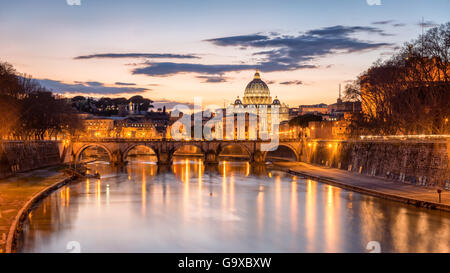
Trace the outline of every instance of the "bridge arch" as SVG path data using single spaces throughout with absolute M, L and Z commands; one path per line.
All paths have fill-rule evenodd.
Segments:
M 204 156 L 205 154 L 205 152 L 202 146 L 196 143 L 182 142 L 184 143 L 178 143 L 173 146 L 172 152 L 172 156 L 176 156 L 177 155 L 176 153 L 180 151 L 183 147 L 195 147 L 200 154 L 201 152 Z
M 137 148 L 142 147 L 144 147 L 150 151 L 149 155 L 155 155 L 157 159 L 157 161 L 159 161 L 158 154 L 154 147 L 150 145 L 142 144 L 133 144 L 135 145 L 131 145 L 126 148 L 123 153 L 123 159 L 122 157 L 123 162 L 125 162 L 130 152 Z
M 111 151 L 105 145 L 97 143 L 89 143 L 91 144 L 86 144 L 81 147 L 75 154 L 75 162 L 79 162 L 80 160 L 80 158 L 83 152 L 88 149 L 94 147 L 99 147 L 106 151 L 108 155 L 110 163 L 113 159 L 113 156 Z
M 273 151 L 265 151 L 264 154 L 264 160 L 265 162 L 269 153 L 277 151 L 280 147 L 282 147 L 286 148 L 291 151 L 295 155 L 295 159 L 296 161 L 300 161 L 300 155 L 298 151 L 291 145 L 287 143 L 279 143 L 277 149 Z
M 223 151 L 227 149 L 228 148 L 232 147 L 236 147 L 240 148 L 240 150 L 245 152 L 245 153 L 248 157 L 250 160 L 252 157 L 252 153 L 247 146 L 239 143 L 226 143 L 221 145 L 217 152 L 217 157 L 221 156 Z

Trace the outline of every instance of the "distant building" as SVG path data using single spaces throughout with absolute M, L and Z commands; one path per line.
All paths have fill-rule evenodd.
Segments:
M 143 138 L 150 139 L 161 138 L 163 134 L 158 132 L 155 125 L 153 124 L 152 120 L 143 118 L 133 117 L 102 117 L 90 116 L 83 120 L 84 128 L 84 132 L 80 135 L 89 138 Z
M 299 138 L 302 132 L 303 131 L 301 127 L 297 126 L 291 126 L 289 125 L 289 121 L 284 121 L 280 123 L 279 128 L 279 135 L 280 139 L 294 139 Z
M 255 139 L 262 136 L 257 133 L 267 132 L 270 135 L 273 109 L 278 108 L 278 122 L 289 121 L 289 110 L 288 106 L 280 101 L 277 97 L 273 100 L 272 99 L 269 88 L 265 82 L 261 80 L 260 73 L 256 70 L 253 80 L 248 83 L 244 92 L 244 96 L 242 100 L 238 97 L 236 99 L 233 103 L 228 106 L 231 108 L 224 108 L 222 109 L 223 118 L 222 122 L 217 122 L 211 129 L 214 138 L 221 139 L 228 139 L 232 138 L 237 139 Z M 234 136 L 228 135 L 226 130 L 227 116 L 227 110 L 233 109 L 234 113 Z M 238 117 L 240 114 L 244 114 L 245 120 L 243 126 L 238 125 Z M 256 124 L 256 128 L 250 128 L 250 117 L 255 116 Z M 171 119 L 167 131 L 168 132 L 167 136 L 169 137 L 170 125 L 179 117 L 176 117 L 175 120 Z M 203 117 L 202 121 L 203 126 L 211 119 Z M 266 111 L 267 115 L 261 115 L 262 111 Z M 211 114 L 214 118 L 215 113 Z M 192 125 L 194 124 L 192 116 Z
M 161 138 L 161 135 L 157 131 L 155 126 L 152 120 L 144 118 L 128 117 L 128 118 L 116 121 L 115 128 L 119 138 L 135 138 L 152 139 Z
M 329 121 L 309 122 L 307 130 L 307 137 L 315 139 L 346 139 L 348 136 L 348 127 L 350 124 L 350 122 L 345 120 L 341 120 L 337 121 Z
M 171 118 L 170 114 L 164 111 L 162 112 L 153 112 L 153 111 L 147 113 L 146 117 L 151 120 L 158 134 L 159 135 L 164 138 L 165 136 L 166 138 L 170 137 L 170 132 L 168 132 L 170 127 L 170 125 L 174 122 L 171 122 Z
M 341 85 L 339 85 L 339 96 L 336 103 L 329 105 L 328 106 L 327 118 L 323 118 L 326 120 L 337 120 L 344 119 L 345 116 L 349 117 L 348 113 L 357 113 L 361 112 L 361 102 L 359 101 L 352 102 L 350 101 L 346 101 L 344 102 L 341 97 Z
M 105 117 L 89 117 L 85 119 L 84 118 L 83 122 L 85 130 L 84 135 L 84 136 L 92 138 L 105 138 L 114 137 L 113 132 L 114 134 L 114 119 L 109 118 Z
M 320 115 L 324 115 L 328 113 L 329 109 L 327 104 L 321 103 L 322 104 L 308 105 L 300 105 L 299 108 L 298 114 L 300 115 L 311 114 Z

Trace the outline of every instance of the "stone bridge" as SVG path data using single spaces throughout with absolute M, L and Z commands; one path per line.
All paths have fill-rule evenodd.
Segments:
M 185 141 L 165 140 L 146 140 L 124 139 L 100 139 L 96 140 L 79 140 L 71 142 L 67 150 L 66 157 L 66 161 L 78 162 L 83 151 L 91 147 L 101 147 L 108 153 L 111 163 L 119 165 L 125 163 L 128 153 L 136 147 L 141 146 L 145 146 L 151 148 L 154 152 L 160 165 L 171 164 L 175 152 L 182 146 L 193 146 L 198 147 L 201 152 L 204 156 L 205 163 L 218 163 L 219 156 L 224 149 L 229 146 L 237 146 L 246 151 L 252 163 L 264 163 L 269 152 L 261 149 L 263 144 L 269 144 L 269 141 L 254 140 L 214 140 L 210 141 L 198 140 Z M 302 146 L 299 140 L 280 140 L 277 147 L 286 147 L 294 153 L 297 161 L 300 161 L 301 149 Z

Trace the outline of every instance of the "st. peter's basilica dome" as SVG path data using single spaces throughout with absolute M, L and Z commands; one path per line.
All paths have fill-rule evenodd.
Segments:
M 270 91 L 267 85 L 264 81 L 261 80 L 260 75 L 258 71 L 255 72 L 254 78 L 247 86 L 245 90 L 243 100 L 243 104 L 257 104 L 255 105 L 264 104 L 270 104 L 272 103 L 272 99 L 270 95 Z

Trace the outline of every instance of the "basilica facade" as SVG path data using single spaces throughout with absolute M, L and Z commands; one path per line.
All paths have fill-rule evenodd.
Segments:
M 262 80 L 258 69 L 254 75 L 253 80 L 248 83 L 245 89 L 244 96 L 242 100 L 238 96 L 233 105 L 236 107 L 242 106 L 243 107 L 254 107 L 260 109 L 265 108 L 268 114 L 268 118 L 270 121 L 270 115 L 274 107 L 278 107 L 279 115 L 279 122 L 285 121 L 289 119 L 289 108 L 285 103 L 281 103 L 277 96 L 273 101 L 272 99 L 268 85 Z

